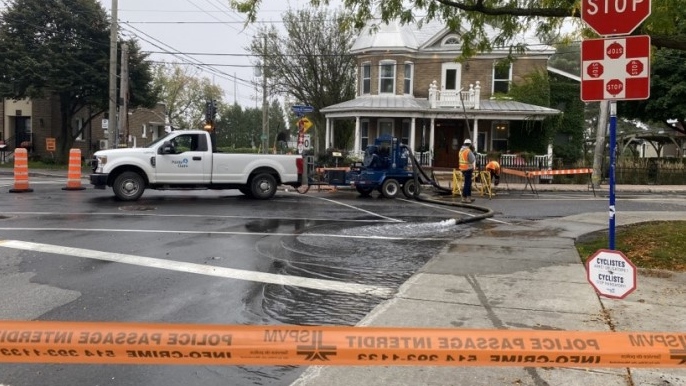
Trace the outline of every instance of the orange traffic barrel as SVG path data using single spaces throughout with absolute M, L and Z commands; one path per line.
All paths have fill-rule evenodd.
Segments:
M 69 160 L 67 180 L 67 185 L 62 190 L 83 190 L 86 188 L 81 185 L 81 153 L 80 149 L 70 149 Z
M 8 191 L 14 193 L 33 192 L 33 189 L 29 189 L 28 157 L 28 151 L 24 148 L 16 148 L 14 156 L 14 187 Z

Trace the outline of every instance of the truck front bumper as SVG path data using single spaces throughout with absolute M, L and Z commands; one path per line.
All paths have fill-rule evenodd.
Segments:
M 106 189 L 107 185 L 108 178 L 108 174 L 105 174 L 99 173 L 97 174 L 91 174 L 90 177 L 90 182 L 94 187 L 96 189 Z

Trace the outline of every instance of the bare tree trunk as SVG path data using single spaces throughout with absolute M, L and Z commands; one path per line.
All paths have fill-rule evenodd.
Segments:
M 605 144 L 604 144 L 608 123 L 608 101 L 600 101 L 600 109 L 597 128 L 596 129 L 596 138 L 593 163 L 592 183 L 595 188 L 598 188 L 602 179 L 602 160 L 603 160 Z

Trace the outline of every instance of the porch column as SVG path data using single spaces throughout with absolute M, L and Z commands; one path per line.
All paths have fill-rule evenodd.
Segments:
M 416 118 L 412 117 L 411 122 L 410 133 L 408 146 L 409 146 L 411 151 L 414 152 L 416 148 L 415 146 L 416 140 L 415 141 L 416 129 Z
M 331 134 L 332 127 L 331 126 L 331 120 L 328 118 L 326 118 L 325 133 L 325 149 L 332 148 L 333 148 L 333 144 L 331 142 L 332 135 Z
M 431 118 L 430 123 L 430 130 L 429 147 L 429 151 L 430 157 L 429 162 L 429 166 L 433 166 L 433 162 L 435 134 L 435 118 Z
M 479 152 L 478 143 L 478 126 L 479 120 L 475 118 L 474 121 L 473 137 L 472 138 L 476 154 L 477 153 Z
M 360 118 L 358 115 L 355 119 L 355 124 L 354 145 L 354 152 L 353 152 L 356 156 L 360 156 L 361 154 L 361 135 L 360 130 L 361 132 L 360 123 Z

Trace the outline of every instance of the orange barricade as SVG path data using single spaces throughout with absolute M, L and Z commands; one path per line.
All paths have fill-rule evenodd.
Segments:
M 382 366 L 396 365 L 415 366 L 507 366 L 511 367 L 644 368 L 683 368 L 686 363 L 686 332 L 626 332 L 535 330 L 501 330 L 371 327 L 312 326 L 278 325 L 268 326 L 74 322 L 42 321 L 0 321 L 0 363 L 61 363 L 159 365 L 329 365 Z
M 580 169 L 575 169 L 553 170 L 545 170 L 529 172 L 525 172 L 530 176 L 553 175 L 581 174 L 589 174 L 593 172 L 593 170 L 589 168 L 582 168 Z
M 86 188 L 81 185 L 81 153 L 80 149 L 70 149 L 69 160 L 67 180 L 67 185 L 62 190 L 83 190 Z
M 33 192 L 33 190 L 29 186 L 28 159 L 28 151 L 24 148 L 16 148 L 14 156 L 14 187 L 8 191 L 14 193 Z

